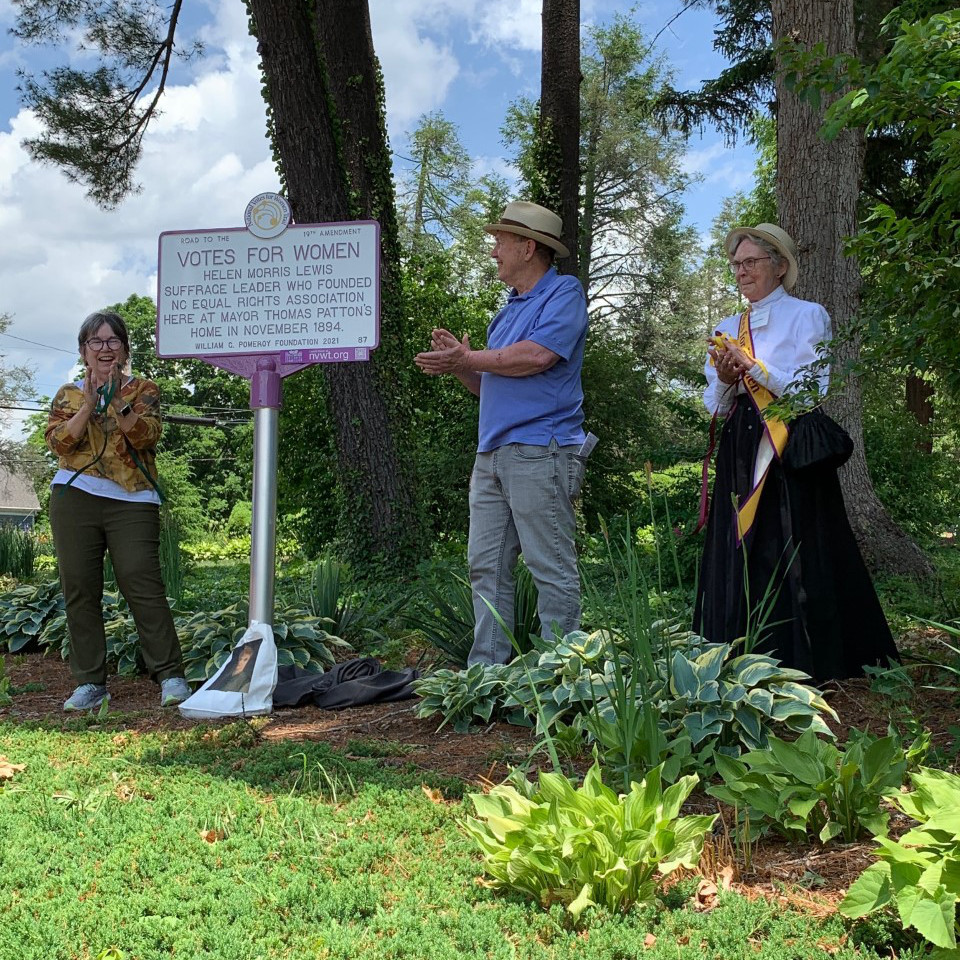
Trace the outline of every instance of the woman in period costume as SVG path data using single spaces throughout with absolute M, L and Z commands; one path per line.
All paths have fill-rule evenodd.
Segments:
M 885 664 L 898 653 L 849 524 L 836 469 L 849 457 L 853 444 L 843 430 L 818 408 L 787 423 L 775 417 L 763 418 L 761 410 L 802 383 L 825 395 L 830 375 L 821 358 L 821 345 L 832 337 L 830 318 L 822 306 L 790 296 L 798 275 L 797 248 L 788 234 L 773 224 L 734 228 L 725 243 L 739 290 L 749 303 L 746 312 L 722 320 L 708 348 L 704 402 L 711 414 L 723 419 L 693 627 L 710 641 L 733 642 L 750 632 L 760 640 L 756 649 L 778 658 L 784 665 L 805 671 L 819 682 L 862 675 L 864 665 Z

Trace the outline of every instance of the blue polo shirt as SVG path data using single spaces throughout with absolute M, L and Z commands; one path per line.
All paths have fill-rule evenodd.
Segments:
M 524 294 L 512 291 L 506 304 L 489 325 L 487 333 L 487 349 L 499 349 L 528 339 L 554 352 L 561 358 L 547 371 L 524 377 L 509 377 L 486 372 L 481 373 L 478 453 L 488 452 L 508 443 L 548 444 L 555 439 L 560 446 L 579 444 L 584 441 L 581 372 L 588 319 L 585 295 L 579 280 L 575 276 L 559 275 L 552 266 L 533 289 Z

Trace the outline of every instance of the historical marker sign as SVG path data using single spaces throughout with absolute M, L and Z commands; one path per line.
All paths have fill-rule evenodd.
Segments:
M 366 360 L 379 343 L 379 224 L 372 221 L 303 225 L 279 225 L 267 195 L 251 200 L 249 227 L 161 233 L 159 243 L 157 354 L 163 357 L 219 358 L 248 355 L 276 355 L 281 364 L 307 365 L 312 363 Z

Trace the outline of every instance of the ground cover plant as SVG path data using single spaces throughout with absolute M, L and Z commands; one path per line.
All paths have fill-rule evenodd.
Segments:
M 674 885 L 655 906 L 638 906 L 621 915 L 599 907 L 585 908 L 587 932 L 574 926 L 562 904 L 544 907 L 476 884 L 483 864 L 459 822 L 473 812 L 460 783 L 414 770 L 368 758 L 348 759 L 323 744 L 263 741 L 254 722 L 132 735 L 119 715 L 61 730 L 0 721 L 0 769 L 14 771 L 0 776 L 0 897 L 5 921 L 0 960 L 53 960 L 110 955 L 149 960 L 173 956 L 222 960 L 293 957 L 461 960 L 465 957 L 601 960 L 642 956 L 650 960 L 767 958 L 771 960 L 821 956 L 825 947 L 840 960 L 887 957 L 889 952 L 853 942 L 837 916 L 812 925 L 807 916 L 766 900 L 721 894 L 710 911 L 695 910 L 696 879 Z

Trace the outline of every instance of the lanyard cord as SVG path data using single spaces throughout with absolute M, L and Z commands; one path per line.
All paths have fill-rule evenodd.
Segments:
M 78 476 L 99 462 L 103 457 L 105 453 L 109 439 L 109 431 L 105 423 L 103 427 L 104 439 L 103 445 L 97 455 L 89 462 L 76 469 L 65 485 L 63 485 L 60 491 L 61 495 L 71 486 Z
M 128 438 L 124 434 L 124 440 L 128 451 L 135 464 L 156 492 L 162 504 L 165 498 L 156 480 L 154 480 L 140 459 Z
M 95 408 L 95 413 L 102 414 L 106 413 L 112 400 L 116 394 L 117 384 L 113 379 L 105 386 L 99 387 L 97 391 L 98 395 L 98 399 Z
M 61 495 L 70 487 L 80 474 L 97 464 L 104 457 L 109 439 L 109 430 L 105 421 L 103 426 L 104 442 L 98 454 L 89 462 L 76 469 L 70 478 L 60 491 Z M 99 387 L 97 391 L 98 397 L 94 412 L 99 415 L 105 413 L 116 392 L 116 383 L 112 380 L 108 385 Z
M 60 491 L 61 496 L 68 487 L 72 485 L 79 475 L 98 463 L 104 457 L 109 438 L 109 431 L 105 422 L 103 427 L 104 437 L 104 443 L 98 454 L 90 461 L 76 470 Z M 98 398 L 94 409 L 95 414 L 105 414 L 116 392 L 117 384 L 111 379 L 110 383 L 97 389 Z
M 61 495 L 71 486 L 78 476 L 99 462 L 105 454 L 109 438 L 110 429 L 108 425 L 109 421 L 105 420 L 103 425 L 104 441 L 99 453 L 92 460 L 78 468 L 60 490 Z M 147 470 L 127 437 L 123 435 L 124 442 L 134 463 L 156 492 L 162 504 L 165 498 L 159 486 Z M 117 390 L 117 384 L 111 381 L 107 386 L 98 388 L 98 398 L 94 413 L 105 414 Z

